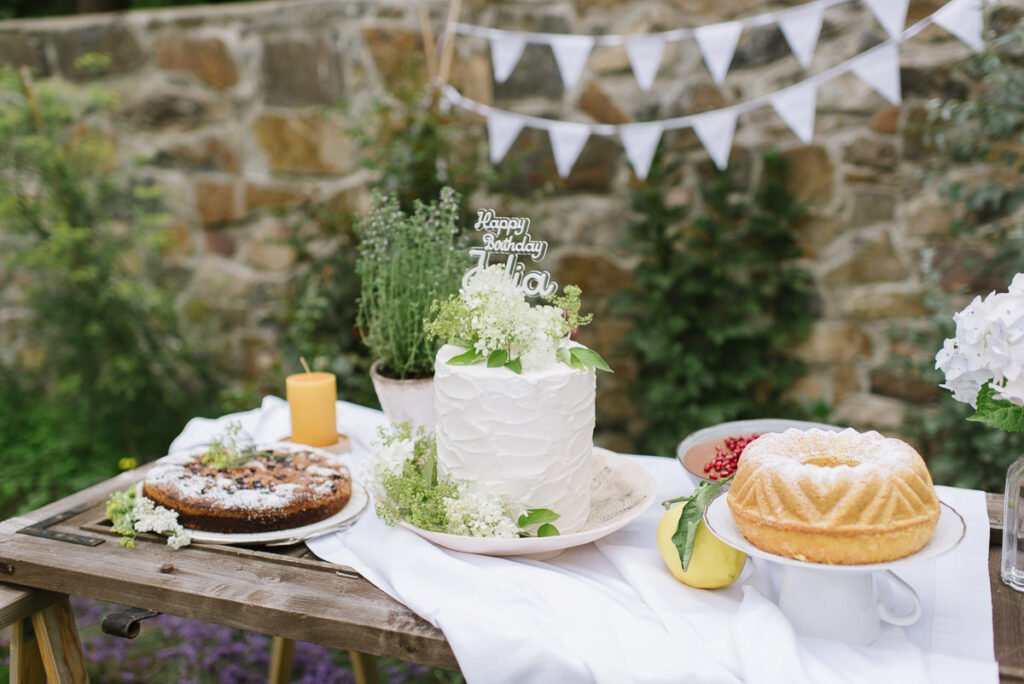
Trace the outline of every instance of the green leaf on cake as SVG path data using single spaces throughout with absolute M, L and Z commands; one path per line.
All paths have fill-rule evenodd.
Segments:
M 556 359 L 560 362 L 566 365 L 571 365 L 571 356 L 568 348 L 561 347 L 556 350 Z
M 983 423 L 995 428 L 1009 432 L 1024 432 L 1024 407 L 1015 405 L 1008 401 L 995 398 L 996 390 L 987 382 L 979 391 L 976 402 L 977 406 L 976 413 L 967 419 L 971 421 Z
M 584 366 L 612 373 L 614 372 L 603 358 L 596 352 L 586 347 L 580 346 L 570 348 L 570 354 L 571 358 L 576 360 Z M 574 368 L 577 365 L 571 364 Z
M 724 484 L 732 478 L 728 478 L 714 483 L 704 482 L 699 486 L 683 505 L 683 510 L 676 531 L 672 537 L 672 541 L 676 548 L 681 561 L 683 570 L 687 570 L 692 556 L 697 530 L 702 520 L 706 508 L 719 492 Z
M 509 356 L 508 351 L 501 349 L 491 352 L 487 359 L 487 366 L 490 368 L 497 368 L 505 366 L 509 360 Z
M 447 363 L 450 365 L 471 365 L 483 360 L 483 355 L 474 348 L 462 354 L 460 354 L 449 359 Z
M 538 528 L 537 535 L 538 537 L 542 537 L 559 536 L 560 532 L 555 526 L 549 523 L 545 523 Z
M 459 338 L 454 338 L 449 341 L 450 344 L 461 347 L 467 349 L 472 349 L 476 346 L 473 341 Z
M 507 361 L 503 366 L 507 368 L 517 374 L 522 374 L 522 364 L 520 359 L 516 358 Z
M 549 509 L 541 508 L 528 510 L 519 516 L 517 523 L 520 528 L 524 528 L 534 525 L 550 523 L 556 521 L 561 515 Z

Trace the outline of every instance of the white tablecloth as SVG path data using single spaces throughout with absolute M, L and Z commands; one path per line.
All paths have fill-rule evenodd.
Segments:
M 778 684 L 845 682 L 974 684 L 999 681 L 994 652 L 988 565 L 988 522 L 983 492 L 939 487 L 939 496 L 962 514 L 967 524 L 967 538 L 950 554 L 900 572 L 922 597 L 923 617 L 911 627 L 884 626 L 881 639 L 866 648 L 797 635 L 775 604 L 779 575 L 774 565 L 756 560 L 739 584 L 713 592 L 689 588 L 668 575 L 653 541 L 662 510 L 658 505 L 615 534 L 545 562 L 476 556 L 443 550 L 400 528 L 387 528 L 370 511 L 352 528 L 307 542 L 320 558 L 354 567 L 375 585 L 445 632 L 467 681 L 482 684 L 607 682 L 611 684 L 678 682 L 741 682 Z M 205 442 L 229 420 L 239 420 L 258 440 L 273 440 L 291 434 L 287 406 L 281 399 L 267 396 L 260 409 L 215 420 L 193 419 L 171 447 L 174 451 Z M 357 477 L 383 418 L 379 412 L 339 401 L 338 428 L 353 439 L 352 459 Z M 688 492 L 692 487 L 674 459 L 633 456 L 657 479 L 660 501 Z

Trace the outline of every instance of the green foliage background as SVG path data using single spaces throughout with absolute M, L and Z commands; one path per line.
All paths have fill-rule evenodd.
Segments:
M 0 71 L 0 190 L 0 269 L 6 285 L 15 285 L 31 315 L 27 343 L 20 358 L 5 358 L 0 370 L 0 517 L 32 507 L 115 471 L 120 458 L 159 454 L 188 418 L 212 403 L 212 379 L 201 372 L 202 359 L 181 335 L 171 295 L 175 290 L 175 275 L 161 264 L 162 218 L 158 211 L 160 193 L 152 187 L 134 186 L 118 173 L 115 151 L 99 117 L 112 103 L 104 91 L 76 89 L 56 81 L 24 84 L 10 68 Z
M 955 331 L 951 316 L 975 295 L 985 295 L 993 288 L 1004 292 L 1015 273 L 1024 272 L 1024 181 L 1024 66 L 1020 59 L 1024 45 L 1024 28 L 1003 25 L 1006 21 L 1020 22 L 1009 8 L 995 8 L 987 20 L 998 36 L 988 43 L 985 50 L 967 59 L 953 75 L 968 86 L 964 97 L 933 102 L 924 135 L 932 153 L 935 174 L 941 181 L 954 218 L 943 240 L 954 244 L 963 237 L 983 241 L 994 249 L 984 258 L 961 257 L 960 262 L 969 275 L 967 288 L 950 292 L 944 287 L 936 263 L 925 262 L 922 275 L 928 293 L 929 325 L 923 329 L 894 331 L 894 335 L 932 353 L 923 359 L 895 358 L 891 362 L 936 385 L 944 380 L 934 368 L 934 354 Z M 971 406 L 955 401 L 945 389 L 936 403 L 912 408 L 904 428 L 908 437 L 921 448 L 938 483 L 1002 492 L 1008 466 L 1024 452 L 1024 434 L 1004 432 L 967 419 L 973 412 Z M 983 163 L 987 173 L 959 177 L 957 171 L 974 167 Z
M 811 409 L 783 399 L 784 392 L 803 374 L 803 365 L 788 353 L 789 347 L 809 333 L 813 320 L 811 275 L 794 262 L 799 254 L 791 229 L 804 210 L 785 191 L 786 162 L 775 153 L 765 156 L 761 185 L 749 196 L 739 192 L 728 173 L 717 173 L 700 187 L 704 210 L 690 219 L 688 207 L 669 205 L 666 196 L 676 170 L 674 162 L 659 156 L 647 182 L 633 190 L 630 201 L 639 218 L 631 227 L 630 249 L 644 258 L 635 272 L 635 289 L 623 298 L 623 309 L 632 317 L 633 329 L 626 341 L 627 350 L 637 357 L 640 371 L 632 393 L 646 423 L 638 445 L 640 453 L 672 454 L 678 441 L 689 432 L 721 422 L 756 417 L 810 417 Z

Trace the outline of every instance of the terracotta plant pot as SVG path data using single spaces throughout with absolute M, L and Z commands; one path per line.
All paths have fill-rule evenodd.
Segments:
M 384 413 L 391 423 L 407 421 L 426 428 L 432 432 L 436 421 L 435 414 L 433 377 L 420 379 L 402 380 L 385 377 L 378 372 L 379 361 L 375 361 L 371 367 L 370 372 L 375 391 Z

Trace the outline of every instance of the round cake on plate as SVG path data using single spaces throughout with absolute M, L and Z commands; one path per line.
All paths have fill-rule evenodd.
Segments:
M 852 429 L 836 432 L 791 429 L 784 432 L 763 435 L 745 448 L 726 500 L 739 530 L 752 544 L 766 551 L 803 561 L 833 564 L 864 564 L 885 562 L 908 556 L 926 545 L 934 533 L 941 510 L 933 483 L 923 459 L 908 443 L 872 432 L 860 433 Z
M 240 465 L 227 467 L 203 464 L 203 453 L 171 459 L 158 464 L 147 472 L 142 493 L 157 504 L 178 512 L 180 524 L 189 529 L 226 533 L 254 533 L 289 529 L 317 522 L 338 513 L 351 498 L 352 482 L 349 471 L 338 456 L 325 451 L 274 446 L 258 450 L 256 454 Z

